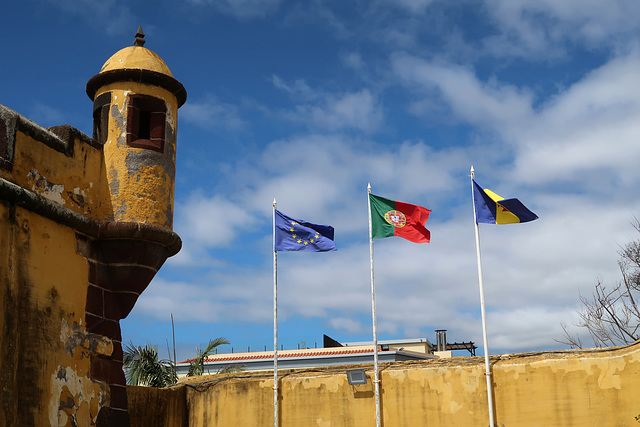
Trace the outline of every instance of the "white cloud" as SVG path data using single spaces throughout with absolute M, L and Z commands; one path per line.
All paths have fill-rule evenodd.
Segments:
M 189 2 L 198 5 L 208 5 L 223 13 L 242 19 L 263 18 L 277 10 L 280 4 L 281 0 L 189 0 Z
M 329 130 L 350 129 L 354 129 L 365 132 L 373 132 L 379 128 L 383 120 L 384 116 L 382 108 L 379 102 L 369 90 L 365 89 L 354 93 L 347 93 L 343 95 L 329 97 L 325 98 L 324 105 L 316 106 L 306 105 L 297 107 L 298 113 L 309 118 L 310 122 L 315 126 L 319 128 L 328 128 Z
M 247 270 L 229 263 L 217 264 L 208 280 L 207 291 L 226 303 L 217 307 L 216 319 L 244 322 L 249 311 L 254 322 L 268 322 L 271 315 L 271 267 L 269 263 L 270 209 L 273 196 L 278 195 L 278 207 L 291 216 L 335 226 L 338 252 L 325 254 L 283 253 L 279 255 L 279 303 L 282 320 L 314 319 L 345 334 L 364 333 L 370 329 L 370 293 L 365 184 L 371 179 L 376 194 L 424 205 L 434 210 L 427 226 L 432 232 L 432 243 L 418 246 L 398 238 L 375 240 L 375 267 L 380 338 L 409 334 L 429 335 L 437 328 L 448 329 L 452 340 L 481 342 L 475 248 L 467 165 L 470 153 L 459 149 L 438 151 L 423 143 L 408 143 L 393 147 L 341 137 L 314 135 L 273 142 L 247 164 L 233 166 L 226 182 L 233 182 L 240 187 L 227 187 L 210 200 L 192 199 L 189 216 L 179 215 L 184 225 L 196 225 L 189 239 L 211 246 L 233 241 L 232 227 L 220 229 L 210 220 L 212 211 L 225 210 L 236 221 L 263 230 L 265 263 Z M 481 226 L 481 240 L 490 343 L 496 350 L 518 351 L 561 346 L 553 340 L 562 336 L 559 323 L 571 323 L 581 294 L 588 294 L 599 277 L 610 284 L 618 279 L 617 249 L 635 235 L 629 224 L 632 212 L 640 208 L 640 202 L 602 209 L 601 201 L 587 195 L 539 192 L 508 181 L 498 186 L 488 186 L 503 196 L 518 197 L 541 217 L 538 221 L 521 225 Z M 153 302 L 188 305 L 191 318 L 214 319 L 197 291 L 183 293 L 178 285 L 164 287 L 173 297 Z M 520 319 L 502 328 L 503 319 Z M 228 192 L 236 195 L 233 202 L 224 196 Z M 496 173 L 492 171 L 483 175 L 487 179 Z M 451 199 L 461 200 L 459 207 Z
M 233 229 L 251 224 L 252 218 L 246 210 L 231 202 L 225 198 L 220 196 L 214 196 L 210 198 L 194 196 L 181 209 L 178 214 L 187 227 L 181 233 L 210 246 L 224 245 L 229 243 L 234 237 Z
M 367 333 L 369 330 L 368 325 L 364 325 L 360 322 L 352 318 L 344 317 L 334 317 L 329 319 L 328 320 L 328 325 L 332 328 L 338 331 L 343 331 L 347 334 L 352 334 Z
M 416 13 L 418 12 L 422 12 L 430 5 L 435 1 L 433 0 L 386 0 L 391 4 L 397 4 L 401 6 L 406 8 L 412 12 Z
M 637 79 L 640 68 L 640 56 L 636 51 L 629 55 L 616 58 L 593 72 L 548 103 L 539 114 L 531 118 L 530 123 L 519 132 L 512 131 L 522 148 L 516 160 L 516 167 L 522 171 L 524 178 L 531 182 L 538 180 L 557 180 L 570 181 L 579 186 L 594 186 L 606 191 L 613 181 L 617 181 L 620 187 L 633 187 L 640 176 L 635 160 L 640 156 L 640 146 L 637 142 L 640 137 L 640 84 Z
M 167 313 L 173 313 L 174 317 L 182 322 L 198 321 L 208 323 L 225 322 L 268 322 L 273 315 L 271 298 L 273 294 L 272 275 L 258 268 L 239 267 L 226 265 L 226 269 L 219 266 L 211 272 L 190 280 L 176 281 L 157 276 L 141 296 L 136 304 L 137 312 L 159 320 L 166 318 Z
M 361 70 L 365 65 L 364 61 L 360 53 L 354 52 L 349 52 L 341 55 L 341 60 L 346 66 L 355 70 Z
M 541 217 L 529 224 L 500 226 L 482 225 L 480 230 L 490 349 L 505 352 L 560 347 L 553 339 L 562 337 L 561 324 L 574 322 L 580 294 L 589 295 L 598 278 L 610 284 L 618 281 L 617 249 L 637 235 L 628 222 L 640 207 L 636 189 L 640 106 L 638 95 L 639 55 L 630 48 L 612 57 L 605 65 L 561 89 L 552 97 L 538 91 L 534 78 L 515 85 L 480 69 L 470 61 L 445 62 L 409 53 L 391 55 L 391 77 L 401 81 L 417 115 L 437 114 L 450 124 L 462 124 L 479 133 L 490 134 L 491 142 L 466 140 L 444 149 L 438 141 L 407 140 L 384 145 L 372 137 L 386 120 L 383 105 L 384 88 L 349 88 L 341 92 L 328 92 L 300 79 L 287 81 L 274 74 L 270 83 L 291 99 L 293 106 L 278 114 L 313 131 L 270 142 L 227 168 L 221 181 L 208 196 L 194 196 L 176 210 L 176 228 L 186 242 L 183 263 L 201 267 L 237 241 L 239 226 L 249 227 L 261 243 L 254 256 L 265 262 L 223 259 L 189 284 L 161 278 L 140 300 L 149 314 L 158 306 L 188 319 L 268 324 L 272 317 L 270 247 L 272 199 L 287 215 L 335 226 L 338 252 L 325 254 L 279 253 L 279 308 L 282 322 L 313 321 L 345 334 L 367 334 L 371 326 L 369 259 L 367 235 L 366 184 L 372 182 L 374 194 L 423 205 L 434 210 L 426 227 L 432 231 L 432 244 L 416 245 L 395 237 L 374 242 L 379 338 L 422 335 L 432 338 L 433 329 L 448 329 L 450 341 L 482 341 L 477 270 L 468 171 L 473 162 L 480 182 L 505 197 L 517 197 Z M 607 42 L 601 33 L 610 25 L 607 13 L 598 22 L 595 3 L 589 3 L 572 18 L 563 4 L 494 1 L 491 15 L 504 20 L 497 39 L 484 39 L 485 45 L 500 42 L 519 55 L 528 52 L 550 58 L 564 50 L 550 51 L 552 42 L 571 40 L 570 30 L 576 30 L 575 39 Z M 218 109 L 196 104 L 186 117 L 214 118 Z M 341 58 L 349 67 L 362 67 L 362 56 L 353 54 Z M 212 222 L 212 212 L 224 211 L 229 223 Z M 405 2 L 405 6 L 418 12 L 427 2 Z M 553 20 L 540 29 L 535 19 Z
M 481 225 L 481 240 L 485 293 L 489 324 L 490 346 L 501 351 L 524 351 L 536 348 L 551 348 L 559 346 L 553 339 L 562 337 L 560 323 L 573 323 L 580 293 L 587 296 L 598 278 L 612 284 L 618 277 L 616 249 L 634 235 L 624 209 L 600 212 L 598 220 L 602 227 L 594 227 L 592 218 L 578 213 L 596 210 L 596 204 L 579 206 L 579 199 L 539 206 L 534 199 L 526 200 L 542 218 L 529 224 L 502 226 Z M 382 337 L 394 337 L 407 333 L 429 335 L 437 328 L 448 329 L 451 340 L 481 342 L 478 287 L 471 208 L 467 206 L 449 221 L 426 222 L 432 233 L 432 244 L 417 245 L 398 238 L 376 240 L 374 257 L 379 330 Z M 335 229 L 338 242 L 347 227 L 360 227 L 362 236 L 353 243 L 338 246 L 338 251 L 324 254 L 304 253 L 280 253 L 278 259 L 279 311 L 282 322 L 298 319 L 316 319 L 345 334 L 365 333 L 370 330 L 370 292 L 368 247 L 365 228 L 356 222 L 366 222 L 366 216 L 360 215 L 348 219 Z M 198 285 L 156 281 L 143 296 L 139 305 L 150 313 L 171 312 L 185 320 L 269 323 L 272 315 L 272 269 L 266 261 L 263 266 L 248 269 L 221 264 Z M 265 249 L 265 261 L 270 256 Z
M 531 304 L 518 309 L 504 310 L 499 309 L 488 314 L 487 319 L 487 333 L 489 341 L 489 349 L 506 349 L 510 352 L 529 351 L 536 348 L 543 348 L 548 349 L 555 346 L 550 342 L 550 337 L 561 341 L 564 336 L 562 325 L 566 324 L 569 331 L 575 330 L 570 323 L 577 320 L 573 308 L 551 308 L 547 306 L 540 306 Z M 554 347 L 562 347 L 558 344 Z
M 637 143 L 640 133 L 640 86 L 636 77 L 640 71 L 640 55 L 635 50 L 626 55 L 614 58 L 538 107 L 533 107 L 534 97 L 531 90 L 497 82 L 483 82 L 469 69 L 451 65 L 437 65 L 405 54 L 392 57 L 392 66 L 399 77 L 410 88 L 421 94 L 416 103 L 436 93 L 457 120 L 488 130 L 500 136 L 494 147 L 484 146 L 487 151 L 498 150 L 508 156 L 514 156 L 514 166 L 505 168 L 511 178 L 533 185 L 553 182 L 574 185 L 574 190 L 590 188 L 605 193 L 616 182 L 618 194 L 632 195 L 634 183 L 640 178 L 635 160 L 640 154 L 640 147 Z M 416 110 L 422 115 L 428 112 Z
M 486 45 L 492 47 L 495 54 L 500 55 L 501 51 L 526 57 L 548 57 L 553 50 L 559 53 L 565 48 L 567 42 L 578 42 L 590 47 L 613 44 L 614 46 L 620 43 L 631 34 L 637 33 L 637 23 L 635 18 L 640 12 L 640 6 L 637 2 L 625 0 L 602 1 L 596 0 L 565 0 L 561 1 L 549 0 L 486 0 L 486 9 L 501 31 L 497 36 L 486 38 Z
M 304 123 L 314 129 L 320 129 L 324 131 L 354 130 L 367 133 L 371 133 L 379 129 L 384 119 L 384 113 L 381 101 L 368 89 L 363 89 L 354 92 L 336 93 L 328 93 L 313 89 L 303 80 L 297 80 L 292 83 L 287 83 L 278 77 L 273 75 L 272 81 L 275 87 L 288 93 L 296 104 L 293 110 L 282 112 L 283 116 L 290 120 Z
M 302 79 L 298 79 L 291 83 L 286 82 L 279 77 L 273 74 L 272 79 L 272 83 L 276 88 L 281 90 L 285 92 L 294 99 L 312 100 L 317 98 L 319 95 Z
M 186 121 L 194 123 L 203 128 L 217 128 L 234 131 L 242 130 L 246 123 L 241 119 L 237 105 L 221 102 L 215 95 L 207 95 L 202 101 L 189 101 L 182 106 L 180 110 L 180 118 Z
M 446 191 L 452 191 L 452 169 L 457 170 L 462 164 L 462 174 L 467 173 L 470 152 L 458 149 L 435 150 L 423 142 L 408 142 L 395 146 L 387 146 L 338 135 L 309 135 L 270 143 L 260 155 L 240 167 L 225 180 L 238 186 L 225 191 L 234 191 L 240 201 L 252 209 L 266 211 L 274 197 L 283 211 L 293 216 L 307 216 L 307 220 L 326 217 L 344 227 L 352 219 L 354 210 L 364 215 L 361 207 L 366 205 L 366 184 L 371 182 L 375 194 L 396 198 L 402 200 L 417 196 L 422 203 L 435 203 L 447 197 Z
M 220 185 L 209 189 L 208 195 L 197 191 L 184 201 L 176 201 L 175 214 L 175 230 L 183 238 L 183 250 L 169 262 L 173 265 L 204 265 L 212 262 L 205 249 L 223 248 L 236 244 L 240 233 L 259 230 L 270 221 L 272 200 L 276 199 L 280 210 L 291 216 L 313 222 L 326 223 L 353 233 L 366 233 L 366 184 L 371 181 L 375 194 L 428 205 L 439 203 L 448 198 L 445 192 L 453 190 L 451 170 L 461 164 L 469 165 L 465 151 L 454 149 L 437 151 L 422 142 L 407 142 L 397 147 L 389 147 L 338 136 L 309 135 L 271 143 L 253 158 L 247 158 L 238 164 L 230 166 Z
M 493 81 L 481 82 L 471 69 L 454 65 L 444 65 L 436 64 L 405 54 L 397 54 L 392 57 L 391 64 L 394 71 L 406 84 L 419 90 L 423 97 L 428 97 L 434 94 L 439 98 L 430 102 L 435 103 L 441 98 L 456 116 L 468 122 L 481 128 L 495 129 L 504 126 L 517 126 L 532 115 L 532 95 L 527 89 L 523 89 Z
M 256 220 L 249 210 L 221 195 L 208 196 L 196 191 L 184 202 L 176 204 L 174 226 L 177 233 L 181 236 L 183 243 L 181 251 L 168 261 L 173 265 L 200 265 L 211 264 L 212 260 L 208 254 L 207 249 L 231 246 L 242 231 L 255 225 Z
M 213 322 L 220 321 L 220 315 L 223 314 L 223 308 L 228 304 L 221 300 L 212 298 L 205 288 L 186 282 L 168 282 L 159 278 L 155 278 L 136 303 L 136 310 L 140 313 L 144 313 L 159 320 L 165 320 L 167 313 L 172 313 L 174 317 L 185 322 L 190 321 Z

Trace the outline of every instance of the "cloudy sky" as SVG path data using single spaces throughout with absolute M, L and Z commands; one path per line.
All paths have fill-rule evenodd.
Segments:
M 634 0 L 308 0 L 208 0 L 154 1 L 27 0 L 5 4 L 0 19 L 3 65 L 0 71 L 0 103 L 45 126 L 69 124 L 90 135 L 92 103 L 85 94 L 85 84 L 114 52 L 132 44 L 138 25 L 143 26 L 148 48 L 159 54 L 187 89 L 188 101 L 179 111 L 175 230 L 183 239 L 183 250 L 167 262 L 123 324 L 123 341 L 158 343 L 165 358 L 174 314 L 179 359 L 187 358 L 212 337 L 228 337 L 235 352 L 273 348 L 272 200 L 288 216 L 335 226 L 337 253 L 280 253 L 278 257 L 279 342 L 286 348 L 321 345 L 323 333 L 341 342 L 372 340 L 366 183 L 370 183 L 376 195 L 421 205 L 433 210 L 426 227 L 432 231 L 432 243 L 416 244 L 397 238 L 375 240 L 375 270 L 379 339 L 435 338 L 434 329 L 447 329 L 449 341 L 482 341 L 471 190 L 469 172 L 473 164 L 478 182 L 504 197 L 517 197 L 541 218 L 534 223 L 500 226 L 480 224 L 480 230 L 490 354 L 561 348 L 562 323 L 572 330 L 580 295 L 589 296 L 597 280 L 614 285 L 619 279 L 617 250 L 638 235 L 630 223 L 640 212 L 640 140 L 640 3 Z

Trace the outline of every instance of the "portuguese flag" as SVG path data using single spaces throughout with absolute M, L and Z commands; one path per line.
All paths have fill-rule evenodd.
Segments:
M 399 236 L 415 243 L 426 243 L 430 242 L 430 231 L 423 227 L 432 211 L 423 207 L 389 199 L 369 194 L 369 198 L 371 211 L 372 233 L 372 238 L 384 238 L 394 236 Z

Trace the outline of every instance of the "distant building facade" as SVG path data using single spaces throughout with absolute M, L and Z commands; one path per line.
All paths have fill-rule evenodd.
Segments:
M 372 363 L 374 356 L 373 342 L 350 342 L 340 343 L 324 334 L 322 348 L 306 348 L 279 350 L 277 356 L 279 369 L 304 369 L 322 367 L 365 364 Z M 476 347 L 473 342 L 459 343 L 446 343 L 446 330 L 437 330 L 438 343 L 436 347 L 426 338 L 378 340 L 378 358 L 381 363 L 394 362 L 414 361 L 452 357 L 452 350 L 467 350 L 474 356 Z M 230 369 L 240 369 L 244 371 L 263 371 L 273 370 L 274 364 L 274 350 L 256 351 L 223 353 L 210 355 L 204 362 L 204 374 L 215 374 Z M 177 364 L 177 373 L 180 378 L 186 376 L 189 370 L 190 362 L 186 360 Z
M 354 365 L 372 363 L 374 355 L 374 349 L 372 344 L 363 343 L 357 345 L 326 347 L 322 348 L 281 350 L 277 352 L 278 362 L 278 369 L 304 369 L 320 367 Z M 244 371 L 273 371 L 274 365 L 274 351 L 215 354 L 209 356 L 204 363 L 204 373 L 214 374 L 232 368 L 238 368 Z M 402 343 L 413 344 L 421 340 L 390 340 L 398 347 L 391 347 L 383 341 L 380 342 L 378 356 L 380 363 L 391 362 L 424 360 L 439 358 L 431 354 L 430 345 L 427 340 L 422 341 L 422 348 L 415 346 L 411 349 L 403 347 Z M 185 361 L 177 364 L 177 372 L 179 377 L 185 377 L 189 368 L 189 362 Z

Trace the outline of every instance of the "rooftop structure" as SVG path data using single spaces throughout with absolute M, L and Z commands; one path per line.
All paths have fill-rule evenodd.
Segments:
M 373 342 L 361 342 L 341 343 L 325 335 L 323 342 L 324 347 L 311 349 L 305 348 L 278 351 L 278 369 L 299 369 L 332 366 L 351 365 L 372 363 L 374 354 Z M 204 367 L 205 373 L 214 374 L 229 368 L 238 367 L 245 371 L 263 371 L 273 370 L 274 361 L 273 356 L 273 350 L 256 352 L 228 353 L 211 355 L 205 360 Z M 433 353 L 434 347 L 426 338 L 383 340 L 378 341 L 378 355 L 380 363 L 415 360 L 437 359 L 442 356 Z M 177 364 L 177 370 L 180 377 L 185 376 L 189 368 L 189 359 Z
M 372 363 L 374 351 L 372 345 L 352 346 L 346 347 L 335 347 L 327 348 L 286 350 L 278 351 L 278 369 L 295 369 Z M 260 352 L 234 353 L 210 355 L 204 363 L 204 372 L 212 374 L 230 368 L 237 367 L 247 371 L 273 370 L 273 351 L 264 351 Z M 438 357 L 427 353 L 396 349 L 379 350 L 378 355 L 380 362 L 391 362 L 413 360 L 438 359 Z M 189 366 L 189 360 L 177 364 L 177 370 L 179 377 L 186 376 Z

